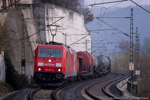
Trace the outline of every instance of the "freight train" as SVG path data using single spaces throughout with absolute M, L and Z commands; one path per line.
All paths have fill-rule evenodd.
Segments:
M 100 60 L 96 57 L 89 53 L 84 51 L 78 51 L 77 53 L 69 47 L 62 44 L 49 44 L 47 45 L 38 45 L 35 51 L 34 64 L 34 78 L 37 83 L 40 84 L 59 85 L 65 83 L 69 81 L 75 81 L 80 79 L 83 78 L 91 77 L 98 73 L 99 74 L 103 73 L 108 73 L 110 70 L 106 64 L 98 64 L 101 62 L 99 62 Z M 101 61 L 103 61 L 102 59 Z M 105 68 L 105 72 L 104 71 Z

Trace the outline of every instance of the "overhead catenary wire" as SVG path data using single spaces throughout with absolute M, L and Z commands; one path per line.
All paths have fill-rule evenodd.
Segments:
M 82 40 L 91 34 L 87 34 L 87 35 L 74 42 L 69 45 L 70 46 Z
M 89 32 L 100 31 L 106 31 L 117 30 L 115 29 L 99 29 L 97 30 L 88 30 Z
M 107 10 L 105 7 L 104 12 L 101 7 L 102 17 L 106 16 L 105 15 Z M 109 38 L 107 36 L 109 35 L 106 35 L 105 40 L 105 41 L 109 41 L 107 39 Z M 100 23 L 100 27 L 103 28 L 102 23 Z M 106 34 L 106 31 L 103 32 Z M 102 2 L 104 2 L 103 0 Z M 114 28 L 114 30 L 115 30 L 115 29 Z
M 86 34 L 69 34 L 66 36 L 71 36 L 82 35 L 88 35 Z
M 60 34 L 67 36 L 65 37 L 69 36 L 69 37 L 71 40 L 79 40 L 75 38 L 71 36 L 70 37 L 69 34 L 66 33 L 65 35 L 63 32 L 59 31 L 58 32 L 58 33 L 62 33 Z
M 131 18 L 129 17 L 106 17 L 104 16 L 106 11 L 106 8 L 104 14 L 103 13 L 101 18 L 100 16 L 101 19 L 106 18 Z M 118 30 L 116 28 L 114 29 L 114 27 L 111 29 L 110 30 Z M 107 30 L 104 30 L 105 34 L 106 32 L 105 31 Z M 96 51 L 98 50 L 100 49 L 96 49 Z M 101 26 L 100 24 L 101 28 L 103 27 Z M 107 42 L 106 44 L 108 44 Z M 96 17 L 95 16 L 95 18 L 96 18 Z M 106 34 L 106 36 L 107 36 L 107 35 Z M 105 40 L 106 42 L 106 39 Z M 92 47 L 93 47 L 93 46 L 92 45 Z M 89 49 L 88 48 L 88 50 L 89 50 Z
M 123 3 L 124 2 L 119 2 L 115 4 L 106 8 L 107 10 L 113 7 Z M 121 9 L 121 10 L 116 11 L 118 12 L 119 11 L 120 14 L 120 11 L 127 10 L 125 9 Z M 144 0 L 141 0 L 136 3 L 138 3 Z M 114 13 L 110 15 L 116 14 Z
M 105 4 L 114 3 L 127 1 L 129 0 L 118 0 L 120 1 L 115 1 L 107 2 L 97 3 L 91 4 L 88 6 L 100 5 Z
M 97 17 L 97 19 L 109 26 L 117 30 L 127 36 L 130 37 L 128 34 L 122 31 L 111 25 L 101 19 Z
M 54 24 L 58 22 L 59 21 L 65 17 L 61 17 L 61 18 L 52 23 L 53 24 L 48 25 L 39 31 L 34 33 L 34 34 L 31 35 L 24 38 L 19 39 L 22 40 L 23 40 L 31 37 L 37 34 L 43 30 L 44 30 L 48 27 L 49 27 Z
M 122 40 L 128 41 L 123 38 L 117 35 L 113 32 L 112 34 L 121 39 Z
M 140 8 L 144 9 L 146 12 L 150 13 L 150 12 L 143 7 L 141 5 L 141 8 L 139 4 L 137 4 Z M 124 34 L 126 32 L 121 32 L 121 29 L 120 32 L 127 36 L 130 37 L 128 34 Z M 128 1 L 135 2 L 132 0 L 126 0 Z M 105 18 L 104 16 L 103 18 Z M 130 18 L 129 16 L 128 18 Z
M 126 18 L 127 19 L 132 17 L 95 17 L 98 18 L 102 18 L 100 19 L 105 18 L 115 18 L 113 19 L 118 18 Z M 112 27 L 115 28 L 114 30 L 118 30 L 117 29 L 118 28 Z M 105 22 L 105 24 L 106 24 L 106 23 Z M 109 25 L 110 27 L 110 24 Z M 112 25 L 111 24 L 111 26 L 112 26 Z M 123 31 L 123 33 L 124 33 L 124 32 Z
M 101 48 L 106 44 L 116 44 L 117 43 L 117 44 L 121 42 L 107 42 L 108 43 L 103 43 L 103 45 L 96 48 L 93 52 L 95 52 Z M 127 41 L 127 43 L 128 43 L 128 42 Z M 108 48 L 107 47 L 107 49 L 108 49 Z
M 106 44 L 104 42 L 102 46 L 100 46 L 93 51 L 92 50 L 92 54 L 101 48 Z
M 87 35 L 87 34 L 66 34 L 66 36 L 69 36 L 69 37 L 72 40 L 74 39 L 74 40 L 77 40 L 78 41 L 78 39 L 77 38 L 73 38 L 72 36 L 75 36 L 75 35 Z M 84 43 L 74 43 L 74 44 L 84 44 Z M 62 34 L 64 35 L 64 33 L 61 32 L 61 31 L 59 31 Z M 72 36 L 69 35 L 72 35 Z M 89 34 L 88 35 L 89 35 Z
M 88 6 L 92 6 L 92 7 L 96 5 L 100 5 L 113 3 L 122 2 L 129 1 L 133 3 L 145 11 L 150 14 L 150 11 L 146 9 L 134 1 L 132 0 L 118 0 L 120 1 L 115 1 L 107 2 L 97 3 L 91 4 Z
M 91 43 L 90 41 L 88 42 L 87 42 L 75 43 L 76 44 L 80 44 Z
M 115 4 L 106 8 L 107 9 L 109 9 L 122 3 L 124 2 L 119 2 Z
M 76 30 L 81 32 L 87 34 L 87 31 L 89 30 L 85 31 L 78 28 L 76 28 L 72 26 L 68 26 L 66 27 L 72 30 Z
M 78 42 L 78 40 L 80 41 L 80 39 L 76 39 L 76 37 L 75 36 L 77 35 L 81 35 L 81 36 L 84 35 L 85 38 L 89 35 L 91 34 L 87 34 L 88 29 L 87 31 L 81 30 L 81 29 L 72 26 L 65 26 L 70 29 L 71 32 L 70 33 L 77 33 L 73 31 L 80 31 L 80 32 L 83 32 L 81 34 L 67 34 L 67 36 L 69 36 L 69 38 L 72 38 L 76 40 L 73 44 L 74 44 Z M 75 38 L 73 38 L 74 36 Z M 70 44 L 71 46 L 72 44 Z M 64 24 L 65 25 L 65 23 Z M 83 33 L 83 34 L 82 34 Z M 84 39 L 84 38 L 83 38 Z M 72 40 L 72 39 L 71 39 Z M 82 39 L 81 39 L 82 40 Z
M 130 17 L 95 17 L 98 18 L 118 18 L 116 19 L 121 18 L 132 18 Z
M 97 46 L 97 44 L 101 43 L 103 40 L 102 40 L 97 43 L 95 43 L 95 45 L 88 49 L 86 50 L 88 51 L 92 49 L 90 48 L 93 48 Z
M 115 4 L 106 8 L 107 10 L 113 7 L 123 3 L 124 2 L 119 2 Z M 125 9 L 121 9 L 121 10 L 116 11 L 118 12 L 119 11 L 120 14 L 120 11 L 127 10 Z M 138 3 L 144 0 L 141 0 L 136 3 Z M 116 14 L 114 13 L 110 15 Z
M 132 0 L 130 0 L 130 1 L 138 6 L 150 14 L 150 11 L 149 11 L 137 3 Z

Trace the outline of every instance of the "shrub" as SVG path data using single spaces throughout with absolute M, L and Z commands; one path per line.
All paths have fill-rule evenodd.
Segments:
M 12 64 L 10 57 L 8 54 L 7 52 L 4 57 L 7 69 L 6 67 L 6 82 L 10 84 L 15 90 L 20 89 L 21 89 L 27 86 L 28 80 L 27 82 L 27 77 L 24 75 L 19 75 L 17 71 L 15 70 L 13 65 Z

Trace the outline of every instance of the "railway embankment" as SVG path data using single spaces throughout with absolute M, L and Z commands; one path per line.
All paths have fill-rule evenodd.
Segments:
M 127 79 L 126 79 L 122 81 L 117 84 L 116 85 L 117 88 L 122 92 L 122 96 L 125 98 L 130 99 L 140 99 L 138 97 L 134 96 L 130 93 L 128 92 L 127 87 Z

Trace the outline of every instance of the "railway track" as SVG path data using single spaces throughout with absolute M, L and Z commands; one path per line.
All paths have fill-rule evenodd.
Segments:
M 109 88 L 112 87 L 112 84 L 115 84 L 120 81 L 123 77 L 122 75 L 114 74 L 109 74 L 109 75 L 98 78 L 93 79 L 89 79 L 75 82 L 62 86 L 58 88 L 52 89 L 43 89 L 39 88 L 32 92 L 29 96 L 28 100 L 89 100 L 94 99 L 92 100 L 109 99 L 114 98 L 114 95 L 113 97 L 109 96 L 110 94 L 112 95 Z
M 50 93 L 51 94 L 52 93 L 54 89 L 52 88 L 44 89 L 38 88 L 36 89 L 28 95 L 28 100 L 52 100 Z
M 122 95 L 120 91 L 116 88 L 116 84 L 122 80 L 126 78 L 127 77 L 120 75 L 122 76 L 118 76 L 116 77 L 111 79 L 107 79 L 93 84 L 85 88 L 85 92 L 91 99 L 96 100 L 103 100 L 103 99 L 105 100 L 118 99 L 122 98 L 121 94 Z
M 88 81 L 88 79 L 84 80 L 81 80 L 76 82 L 70 83 L 66 85 L 64 85 L 58 88 L 46 90 L 44 89 L 38 88 L 31 92 L 28 96 L 27 100 L 59 100 L 59 96 L 57 95 L 61 89 L 63 89 L 74 84 L 76 84 L 81 82 Z
M 118 89 L 116 86 L 116 84 L 127 78 L 128 77 L 122 77 L 120 78 L 119 78 L 106 84 L 102 89 L 102 90 L 104 93 L 105 94 L 109 97 L 113 99 L 122 99 L 120 98 L 124 99 L 126 98 L 122 98 L 122 92 L 119 90 Z
M 93 99 L 90 97 L 85 96 L 87 95 L 85 91 L 86 87 L 90 86 L 92 83 L 92 85 L 95 84 L 96 86 L 96 83 L 100 82 L 102 83 L 106 81 L 110 80 L 118 75 L 114 74 L 109 74 L 109 75 L 99 78 L 86 80 L 84 81 L 78 82 L 62 87 L 59 88 L 55 90 L 54 91 L 52 95 L 54 99 L 55 100 L 89 100 Z

